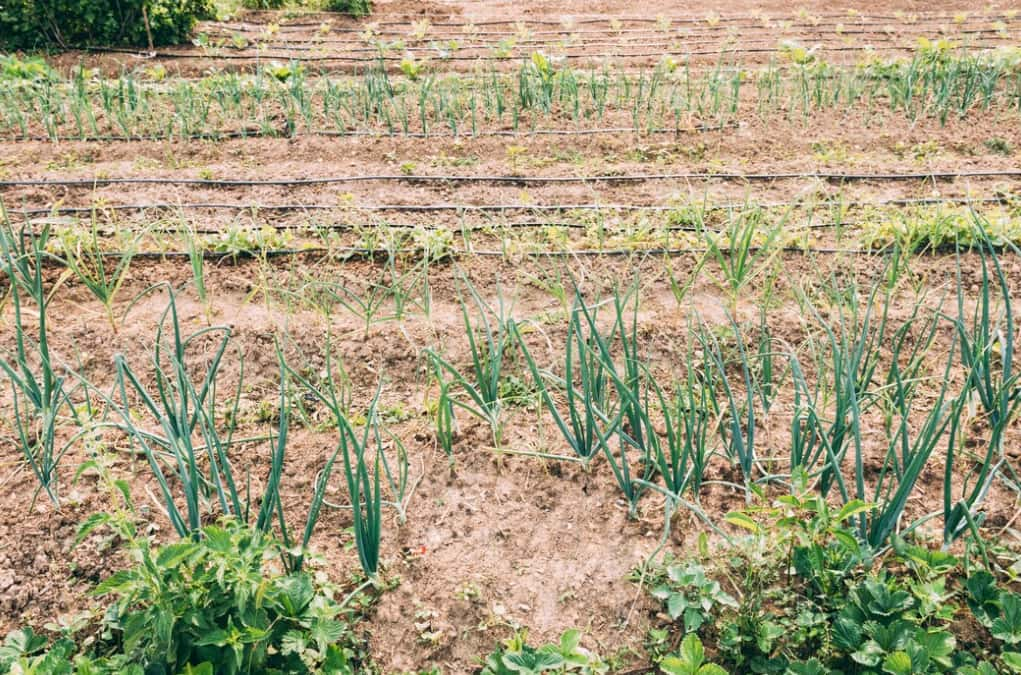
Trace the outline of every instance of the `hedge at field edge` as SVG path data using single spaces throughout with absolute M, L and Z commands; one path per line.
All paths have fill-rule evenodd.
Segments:
M 116 46 L 148 46 L 151 40 L 153 46 L 176 44 L 188 40 L 197 20 L 211 18 L 214 14 L 212 0 L 0 0 L 0 49 L 31 49 L 51 47 Z

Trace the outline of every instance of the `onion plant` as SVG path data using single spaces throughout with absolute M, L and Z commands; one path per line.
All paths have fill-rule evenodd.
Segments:
M 348 491 L 352 506 L 356 544 L 362 569 L 370 580 L 374 581 L 378 579 L 382 517 L 381 506 L 381 449 L 377 446 L 374 452 L 370 453 L 370 433 L 376 436 L 378 442 L 378 419 L 376 413 L 378 391 L 369 409 L 365 426 L 360 437 L 345 419 L 340 430 L 340 445 Z
M 192 277 L 192 284 L 199 300 L 205 309 L 207 320 L 211 318 L 211 308 L 206 283 L 204 254 L 205 249 L 195 232 L 190 228 L 186 228 L 185 233 L 186 244 Z
M 778 240 L 793 210 L 789 208 L 776 223 L 766 223 L 766 212 L 757 207 L 727 219 L 727 230 L 717 232 L 701 227 L 701 233 L 710 254 L 719 267 L 724 286 L 730 295 L 732 310 L 736 305 L 737 299 L 741 291 L 764 271 L 768 265 L 781 251 Z
M 243 489 L 236 469 L 227 452 L 236 441 L 233 437 L 244 377 L 243 360 L 239 366 L 238 384 L 229 408 L 221 415 L 216 409 L 216 388 L 232 331 L 224 326 L 212 326 L 185 337 L 182 333 L 173 290 L 168 288 L 170 302 L 160 321 L 154 350 L 153 365 L 156 392 L 152 395 L 122 354 L 115 357 L 120 404 L 108 398 L 108 402 L 118 411 L 121 421 L 113 425 L 127 433 L 144 453 L 161 490 L 164 509 L 180 537 L 200 537 L 204 516 L 216 508 L 221 514 L 250 524 L 262 533 L 278 528 L 283 545 L 281 554 L 284 565 L 291 572 L 300 570 L 321 510 L 324 491 L 316 490 L 306 513 L 303 533 L 300 542 L 293 540 L 280 495 L 290 420 L 287 368 L 278 350 L 280 369 L 278 424 L 276 436 L 272 437 L 266 482 L 254 514 L 247 473 Z M 215 340 L 212 356 L 206 361 L 203 379 L 195 383 L 188 372 L 195 369 L 190 352 L 200 339 L 211 337 Z M 158 432 L 143 426 L 130 401 L 133 397 L 141 401 L 142 412 L 157 426 Z M 170 477 L 174 478 L 184 497 L 180 506 Z M 170 353 L 162 346 L 167 326 L 170 330 Z M 225 431 L 217 421 L 220 417 L 232 421 Z
M 886 105 L 912 119 L 924 114 L 945 123 L 950 115 L 964 116 L 996 106 L 1018 108 L 1021 102 L 1010 55 L 995 52 L 934 54 L 924 46 L 909 60 L 876 61 L 865 65 L 841 66 L 816 59 L 801 64 L 788 58 L 770 61 L 755 74 L 756 86 L 748 97 L 742 90 L 747 69 L 736 60 L 703 70 L 669 60 L 635 71 L 630 64 L 604 65 L 586 72 L 550 63 L 545 57 L 523 59 L 517 71 L 479 70 L 472 75 L 417 76 L 394 87 L 382 60 L 356 77 L 307 76 L 299 64 L 257 69 L 252 77 L 220 72 L 197 81 L 173 78 L 145 83 L 129 72 L 112 79 L 89 80 L 79 70 L 68 80 L 47 79 L 31 82 L 0 82 L 0 133 L 9 138 L 44 136 L 51 139 L 121 137 L 182 138 L 256 134 L 293 136 L 300 133 L 481 134 L 493 127 L 518 130 L 567 120 L 569 130 L 585 122 L 629 117 L 631 129 L 651 132 L 681 130 L 690 117 L 724 124 L 744 109 L 764 115 L 779 111 L 807 116 L 819 110 Z
M 451 398 L 451 403 L 490 424 L 497 448 L 501 445 L 501 413 L 503 405 L 501 386 L 504 376 L 505 359 L 514 342 L 507 309 L 502 293 L 499 294 L 497 307 L 492 309 L 465 278 L 464 283 L 478 312 L 477 324 L 472 320 L 468 304 L 462 296 L 460 301 L 462 317 L 469 345 L 472 360 L 470 373 L 466 375 L 434 349 L 427 349 L 426 354 L 440 378 L 445 373 L 469 399 Z
M 77 414 L 65 387 L 66 375 L 59 373 L 49 342 L 47 317 L 51 293 L 47 291 L 43 270 L 49 229 L 45 229 L 37 236 L 27 232 L 15 232 L 4 214 L 3 224 L 0 228 L 0 268 L 9 281 L 14 314 L 13 327 L 15 342 L 14 353 L 8 356 L 0 355 L 0 367 L 9 381 L 13 408 L 12 423 L 16 436 L 15 442 L 40 485 L 33 498 L 34 502 L 39 490 L 43 490 L 56 505 L 58 501 L 56 487 L 58 466 L 69 446 L 58 444 L 57 433 L 64 410 L 77 422 Z M 33 302 L 37 320 L 35 340 L 30 337 L 33 330 L 28 321 L 23 303 L 23 295 Z
M 705 370 L 713 385 L 722 388 L 724 406 L 720 406 L 716 397 L 712 398 L 715 413 L 720 416 L 719 433 L 726 456 L 740 467 L 746 487 L 751 487 L 755 481 L 754 470 L 757 461 L 755 441 L 756 420 L 752 366 L 744 344 L 744 337 L 736 321 L 731 316 L 730 321 L 736 343 L 744 395 L 741 402 L 740 390 L 731 380 L 727 370 L 727 359 L 724 357 L 718 337 L 705 325 L 700 325 L 695 334 L 706 360 Z
M 515 338 L 545 406 L 573 452 L 587 468 L 619 424 L 619 416 L 610 419 L 608 404 L 609 381 L 602 355 L 597 349 L 592 324 L 582 318 L 595 314 L 596 309 L 586 306 L 580 291 L 576 287 L 574 305 L 569 316 L 562 380 L 547 371 L 542 371 L 529 351 L 520 329 L 516 324 L 512 324 Z M 553 398 L 550 385 L 563 390 L 567 414 L 565 419 Z
M 613 418 L 619 442 L 619 453 L 615 454 L 610 448 L 606 436 L 597 433 L 597 439 L 609 463 L 616 480 L 628 503 L 630 517 L 636 517 L 638 503 L 656 469 L 651 457 L 651 436 L 656 435 L 650 416 L 650 390 L 644 362 L 640 359 L 637 329 L 637 297 L 638 281 L 625 293 L 615 286 L 613 294 L 614 323 L 609 335 L 601 334 L 596 323 L 596 313 L 582 302 L 579 306 L 592 340 L 589 351 L 597 356 L 599 367 L 616 391 L 617 411 Z M 629 455 L 629 447 L 639 454 L 636 460 Z M 619 349 L 622 364 L 615 357 L 614 346 Z M 629 301 L 633 304 L 629 322 L 627 315 Z M 640 469 L 636 475 L 631 464 L 636 462 Z
M 960 397 L 954 400 L 949 397 L 951 368 L 953 364 L 955 341 L 951 346 L 938 395 L 929 412 L 922 417 L 914 405 L 916 393 L 895 396 L 898 421 L 895 436 L 891 440 L 872 495 L 866 493 L 862 476 L 864 457 L 857 457 L 855 498 L 874 504 L 874 510 L 860 515 L 860 537 L 875 549 L 885 545 L 892 534 L 896 532 L 909 496 L 915 489 L 918 479 L 933 453 L 943 440 L 948 427 L 956 426 L 956 421 L 960 415 L 963 401 Z M 846 504 L 849 500 L 848 491 L 843 484 L 843 478 L 837 474 L 838 487 Z M 897 388 L 906 386 L 899 375 L 894 381 Z M 912 432 L 912 426 L 921 417 L 922 425 Z
M 389 469 L 383 467 L 384 461 L 377 409 L 380 392 L 378 388 L 366 414 L 364 427 L 359 434 L 349 419 L 343 398 L 338 396 L 338 387 L 334 387 L 329 348 L 326 353 L 325 380 L 322 386 L 317 386 L 294 369 L 289 369 L 291 374 L 316 399 L 326 406 L 332 416 L 338 432 L 337 445 L 316 480 L 313 507 L 318 510 L 322 506 L 327 486 L 338 455 L 341 459 L 353 517 L 353 529 L 361 567 L 371 583 L 376 584 L 379 580 L 380 543 L 382 530 L 383 474 L 389 475 Z
M 1021 374 L 1014 370 L 1014 325 L 1011 292 L 997 256 L 987 239 L 978 250 L 982 279 L 974 309 L 969 313 L 965 308 L 964 285 L 961 278 L 961 257 L 957 256 L 957 315 L 952 320 L 960 347 L 961 361 L 966 377 L 962 398 L 967 404 L 965 408 L 973 416 L 976 399 L 989 432 L 984 452 L 966 469 L 961 467 L 962 444 L 958 443 L 956 424 L 952 430 L 946 459 L 943 492 L 944 541 L 948 544 L 966 531 L 970 520 L 979 518 L 974 510 L 984 498 L 992 481 L 1005 460 L 1003 449 L 1004 432 L 1021 405 Z M 963 480 L 963 489 L 960 498 L 955 498 L 952 482 L 956 471 Z
M 698 503 L 706 469 L 713 454 L 710 444 L 709 436 L 715 424 L 710 401 L 715 395 L 706 378 L 695 366 L 693 353 L 688 350 L 685 378 L 675 383 L 675 394 L 671 400 L 667 397 L 654 378 L 650 378 L 663 420 L 665 445 L 653 429 L 649 436 L 652 447 L 652 457 L 668 494 L 675 499 L 679 499 L 688 492 L 694 501 Z
M 816 385 L 810 388 L 799 365 L 791 368 L 801 405 L 811 405 L 817 410 L 827 410 L 824 423 L 822 415 L 812 413 L 802 419 L 810 424 L 805 430 L 808 435 L 798 438 L 799 442 L 815 440 L 814 451 L 799 451 L 800 460 L 825 460 L 816 473 L 810 464 L 792 464 L 791 470 L 803 469 L 819 481 L 818 489 L 824 497 L 828 495 L 842 469 L 847 451 L 853 444 L 857 458 L 861 453 L 861 419 L 863 410 L 869 406 L 870 389 L 879 361 L 880 349 L 886 334 L 889 293 L 884 295 L 882 307 L 876 308 L 880 289 L 877 285 L 863 298 L 857 286 L 853 284 L 845 290 L 833 289 L 838 318 L 836 328 L 830 326 L 813 303 L 802 297 L 802 304 L 806 313 L 816 319 L 824 335 L 821 345 L 816 345 Z
M 443 450 L 452 466 L 454 461 L 453 449 L 456 421 L 453 402 L 450 391 L 450 384 L 440 373 L 436 373 L 440 390 L 435 412 L 436 432 L 437 441 Z
M 116 387 L 120 394 L 120 404 L 115 406 L 121 420 L 117 426 L 131 437 L 143 452 L 159 485 L 167 515 L 181 537 L 198 537 L 201 530 L 204 514 L 215 504 L 223 515 L 240 518 L 247 514 L 247 506 L 242 498 L 227 449 L 232 444 L 233 426 L 224 433 L 218 426 L 215 396 L 217 381 L 231 335 L 230 327 L 214 325 L 187 336 L 183 335 L 173 290 L 168 287 L 169 302 L 159 321 L 152 362 L 155 392 L 151 392 L 122 353 L 115 356 Z M 190 375 L 190 348 L 208 337 L 216 341 L 212 357 L 206 360 L 203 378 L 196 382 Z M 142 411 L 148 415 L 159 431 L 151 431 L 141 426 L 132 404 L 134 397 L 140 402 Z M 183 494 L 183 506 L 179 506 L 163 465 L 168 465 Z M 241 386 L 240 381 L 226 419 L 236 420 L 240 402 Z M 163 344 L 169 327 L 169 351 Z M 238 379 L 243 378 L 243 366 Z M 198 436 L 203 444 L 195 443 Z

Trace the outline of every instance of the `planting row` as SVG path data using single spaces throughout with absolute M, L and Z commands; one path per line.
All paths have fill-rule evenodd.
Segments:
M 300 63 L 277 63 L 260 68 L 256 74 L 221 73 L 196 80 L 169 79 L 163 65 L 108 81 L 80 68 L 66 81 L 40 63 L 7 62 L 12 75 L 0 80 L 0 133 L 7 138 L 179 138 L 240 134 L 289 136 L 305 133 L 357 133 L 455 135 L 610 127 L 652 132 L 697 130 L 700 124 L 720 125 L 750 114 L 806 117 L 822 110 L 863 111 L 870 116 L 888 111 L 912 118 L 933 117 L 943 123 L 951 116 L 966 116 L 989 110 L 1016 109 L 1021 103 L 1021 73 L 1014 49 L 973 55 L 944 44 L 925 44 L 909 59 L 883 60 L 873 57 L 857 66 L 834 66 L 802 48 L 787 48 L 768 66 L 751 70 L 721 62 L 706 71 L 666 57 L 658 66 L 633 73 L 611 67 L 585 72 L 569 68 L 536 51 L 513 75 L 494 71 L 468 76 L 434 74 L 428 65 L 410 58 L 401 63 L 404 77 L 394 79 L 378 67 L 369 66 L 360 78 L 309 77 Z
M 1021 245 L 1021 219 L 1015 205 L 921 205 L 909 208 L 869 207 L 851 212 L 848 206 L 767 208 L 750 204 L 711 208 L 704 204 L 650 211 L 620 212 L 612 208 L 566 209 L 557 219 L 540 213 L 533 219 L 512 219 L 503 214 L 459 213 L 456 221 L 444 222 L 428 217 L 402 222 L 356 209 L 330 208 L 322 216 L 311 217 L 296 206 L 297 215 L 281 219 L 256 207 L 226 218 L 196 217 L 174 207 L 142 209 L 137 218 L 125 217 L 106 207 L 82 208 L 87 216 L 59 216 L 61 209 L 48 217 L 46 209 L 21 214 L 31 228 L 50 230 L 47 251 L 73 268 L 89 269 L 102 260 L 188 256 L 199 258 L 261 257 L 287 254 L 313 254 L 337 259 L 353 255 L 388 258 L 421 257 L 430 262 L 471 255 L 552 255 L 673 253 L 709 253 L 728 263 L 770 259 L 785 250 L 873 253 L 893 249 L 915 252 L 935 252 L 975 246 L 986 239 L 999 250 Z

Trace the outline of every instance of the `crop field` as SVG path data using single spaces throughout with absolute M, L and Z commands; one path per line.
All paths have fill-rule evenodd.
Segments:
M 196 24 L 190 43 L 146 48 L 102 46 L 0 55 L 0 673 L 685 674 L 1021 674 L 1021 334 L 1021 12 L 1009 2 L 705 2 L 375 0 L 364 16 L 288 7 L 232 11 Z

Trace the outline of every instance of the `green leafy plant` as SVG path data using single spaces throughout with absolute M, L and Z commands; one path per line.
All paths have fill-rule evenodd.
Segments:
M 372 10 L 372 0 L 325 0 L 324 5 L 324 9 L 330 11 L 346 13 L 358 17 L 370 14 Z
M 49 673 L 241 673 L 324 673 L 353 675 L 359 662 L 358 644 L 351 631 L 354 612 L 333 600 L 334 590 L 306 572 L 281 573 L 268 564 L 275 556 L 277 545 L 268 535 L 230 519 L 221 525 L 205 526 L 196 538 L 154 548 L 141 539 L 129 543 L 135 564 L 104 579 L 92 593 L 110 603 L 95 629 L 99 638 L 80 648 L 64 637 L 42 654 L 46 642 L 28 630 L 12 632 L 0 652 L 0 666 L 25 663 L 18 672 Z
M 536 647 L 527 645 L 527 632 L 519 632 L 506 641 L 503 646 L 485 658 L 481 675 L 538 675 L 542 673 L 577 673 L 581 675 L 597 675 L 608 672 L 608 666 L 597 656 L 580 646 L 582 632 L 574 628 L 563 633 L 558 643 L 552 643 Z
M 705 570 L 701 565 L 692 562 L 686 563 L 667 564 L 664 572 L 665 578 L 663 582 L 652 589 L 652 596 L 664 603 L 668 614 L 672 620 L 681 622 L 684 633 L 696 633 L 707 621 L 711 621 L 713 611 L 723 607 L 738 607 L 735 598 L 721 589 L 719 582 L 706 577 Z
M 687 634 L 682 642 L 678 653 L 664 658 L 660 663 L 660 670 L 667 675 L 726 675 L 727 671 L 717 665 L 706 662 L 703 644 L 696 634 Z

